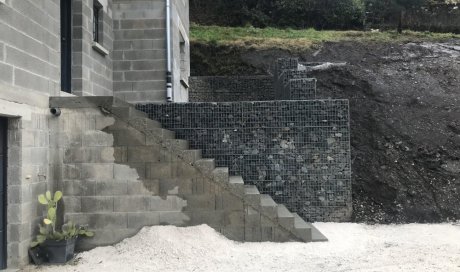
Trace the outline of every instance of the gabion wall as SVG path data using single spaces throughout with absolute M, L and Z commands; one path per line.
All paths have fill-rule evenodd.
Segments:
M 189 77 L 189 98 L 190 102 L 222 102 L 245 101 L 266 101 L 275 99 L 274 90 L 274 79 L 270 76 L 249 76 L 245 77 L 239 76 L 216 76 L 218 77 L 210 76 L 206 77 Z
M 349 109 L 348 100 L 311 100 L 309 101 L 280 101 L 258 102 L 165 104 L 137 105 L 137 108 L 148 113 L 151 118 L 159 121 L 168 129 L 175 131 L 178 138 L 189 140 L 192 148 L 201 149 L 204 157 L 215 158 L 218 166 L 229 167 L 231 175 L 242 175 L 246 183 L 256 185 L 261 193 L 269 194 L 279 203 L 285 204 L 291 211 L 299 213 L 307 221 L 343 221 L 349 219 L 351 212 L 351 173 L 350 150 Z

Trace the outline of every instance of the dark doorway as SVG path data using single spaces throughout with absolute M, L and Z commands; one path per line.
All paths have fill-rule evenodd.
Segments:
M 61 90 L 65 92 L 71 93 L 71 78 L 72 80 L 71 71 L 71 59 L 72 51 L 71 53 L 72 31 L 72 0 L 60 0 L 61 16 Z
M 7 131 L 8 123 L 6 118 L 0 118 L 0 206 L 1 204 L 0 213 L 0 269 L 6 268 L 7 262 L 6 245 L 7 241 L 6 234 L 7 200 L 7 196 L 6 192 L 7 186 L 6 187 L 7 181 Z

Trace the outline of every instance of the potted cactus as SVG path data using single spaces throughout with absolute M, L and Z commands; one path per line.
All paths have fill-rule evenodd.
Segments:
M 46 193 L 38 196 L 38 202 L 43 205 L 47 205 L 47 213 L 42 224 L 39 225 L 39 233 L 36 237 L 36 240 L 32 242 L 30 254 L 35 263 L 47 262 L 50 263 L 65 263 L 73 258 L 76 239 L 80 236 L 93 237 L 94 233 L 81 226 L 75 225 L 72 221 L 62 225 L 60 232 L 56 227 L 57 207 L 58 202 L 63 196 L 62 192 L 58 191 L 55 192 L 54 197 L 48 190 Z

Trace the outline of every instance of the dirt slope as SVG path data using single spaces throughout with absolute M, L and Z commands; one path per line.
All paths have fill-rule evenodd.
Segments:
M 318 48 L 295 53 L 277 50 L 267 50 L 261 51 L 238 48 L 215 47 L 195 44 L 192 49 L 192 71 L 193 75 L 252 74 L 271 74 L 273 61 L 278 57 L 297 56 L 306 61 L 348 62 L 346 66 L 312 73 L 319 81 L 319 92 L 322 97 L 347 98 L 351 103 L 354 216 L 355 221 L 391 223 L 412 222 L 436 222 L 460 219 L 460 40 L 454 40 L 444 43 L 364 44 L 355 42 L 337 43 L 327 43 Z

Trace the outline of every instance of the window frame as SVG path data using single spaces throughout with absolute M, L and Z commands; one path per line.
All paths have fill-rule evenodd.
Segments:
M 101 23 L 103 8 L 102 4 L 97 1 L 98 0 L 93 0 L 93 42 L 100 44 L 102 44 L 101 33 Z

